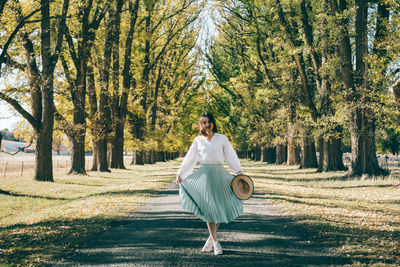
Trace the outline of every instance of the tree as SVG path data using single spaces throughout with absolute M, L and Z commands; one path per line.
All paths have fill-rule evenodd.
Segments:
M 67 15 L 69 4 L 69 0 L 64 0 L 61 13 L 58 24 L 56 35 L 54 48 L 51 47 L 52 43 L 52 31 L 53 25 L 51 25 L 50 2 L 46 0 L 41 0 L 40 5 L 41 16 L 40 17 L 40 41 L 41 69 L 37 63 L 36 53 L 34 45 L 29 36 L 28 32 L 23 29 L 21 35 L 22 45 L 26 53 L 26 64 L 12 64 L 27 73 L 29 84 L 29 92 L 31 99 L 31 114 L 26 110 L 19 101 L 0 91 L 0 98 L 7 102 L 29 122 L 34 129 L 36 142 L 35 157 L 35 180 L 42 181 L 53 181 L 52 156 L 52 140 L 54 117 L 54 105 L 53 96 L 54 90 L 53 86 L 54 72 L 57 63 L 63 40 L 63 28 Z M 21 6 L 17 3 L 15 7 L 17 20 L 21 22 L 24 18 Z
M 143 17 L 141 19 L 142 25 L 138 30 L 139 35 L 137 40 L 141 42 L 140 47 L 135 49 L 136 62 L 133 66 L 137 74 L 136 86 L 131 92 L 132 103 L 128 121 L 131 135 L 135 138 L 136 164 L 154 163 L 154 150 L 163 149 L 157 144 L 163 144 L 162 137 L 166 133 L 161 133 L 158 128 L 163 128 L 170 134 L 172 128 L 171 124 L 165 126 L 165 121 L 156 119 L 163 116 L 157 116 L 164 102 L 176 102 L 166 97 L 182 97 L 185 91 L 192 86 L 198 88 L 192 81 L 194 80 L 191 70 L 195 68 L 198 58 L 195 53 L 189 54 L 194 46 L 186 44 L 186 40 L 190 43 L 197 38 L 194 34 L 194 24 L 201 10 L 195 1 L 156 1 L 145 1 Z M 175 107 L 171 106 L 166 109 L 166 115 Z M 185 63 L 190 63 L 185 70 L 181 70 Z M 180 74 L 174 77 L 168 72 L 175 72 Z M 191 56 L 195 59 L 190 62 L 187 58 Z M 180 92 L 172 96 L 176 91 Z
M 125 168 L 123 159 L 124 143 L 124 131 L 128 105 L 128 99 L 132 84 L 132 75 L 131 71 L 132 51 L 133 42 L 138 14 L 140 0 L 136 0 L 134 4 L 129 1 L 130 24 L 129 25 L 127 37 L 125 41 L 125 50 L 123 71 L 122 73 L 123 77 L 122 90 L 120 90 L 119 77 L 119 57 L 120 17 L 116 15 L 113 43 L 112 47 L 113 51 L 113 90 L 111 100 L 111 117 L 113 122 L 112 124 L 113 132 L 111 142 L 111 167 L 123 169 Z M 117 5 L 117 12 L 121 10 L 123 2 L 118 0 Z M 133 85 L 136 86 L 135 82 Z
M 371 94 L 376 93 L 375 89 L 371 87 L 367 80 L 369 68 L 367 62 L 368 57 L 371 53 L 368 48 L 368 2 L 365 0 L 358 0 L 354 2 L 355 14 L 355 49 L 353 50 L 351 45 L 349 17 L 344 14 L 349 12 L 349 6 L 347 0 L 340 0 L 339 4 L 334 0 L 330 0 L 330 7 L 333 14 L 338 30 L 338 50 L 341 60 L 341 70 L 343 85 L 345 92 L 345 100 L 348 112 L 348 119 L 350 123 L 352 159 L 350 174 L 355 176 L 366 175 L 378 175 L 383 173 L 383 170 L 379 167 L 376 155 L 376 148 L 375 137 L 376 121 L 375 112 L 371 105 Z M 389 17 L 383 2 L 379 2 L 378 6 L 377 23 L 374 43 L 376 43 L 385 36 L 384 29 L 381 24 Z M 352 57 L 355 56 L 355 65 L 354 67 Z
M 96 32 L 108 9 L 111 0 L 107 0 L 105 3 L 99 2 L 93 12 L 93 0 L 90 0 L 85 3 L 80 3 L 77 8 L 80 10 L 78 17 L 79 27 L 73 33 L 65 22 L 63 26 L 65 29 L 64 33 L 68 47 L 69 55 L 76 71 L 72 72 L 69 68 L 69 65 L 63 55 L 61 59 L 63 68 L 69 84 L 69 89 L 73 106 L 73 122 L 69 123 L 58 111 L 56 118 L 61 122 L 62 127 L 72 143 L 72 149 L 71 153 L 72 163 L 69 173 L 85 174 L 85 146 L 86 124 L 86 111 L 87 77 L 87 66 L 93 44 L 96 36 Z

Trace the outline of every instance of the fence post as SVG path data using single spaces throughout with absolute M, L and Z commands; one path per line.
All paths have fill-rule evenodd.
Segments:
M 22 176 L 24 167 L 24 161 L 22 161 L 21 169 L 20 176 Z
M 8 164 L 8 163 L 7 161 L 5 166 L 3 178 L 5 178 Z

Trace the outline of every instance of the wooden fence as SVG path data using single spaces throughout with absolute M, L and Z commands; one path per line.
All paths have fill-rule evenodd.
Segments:
M 13 177 L 19 177 L 29 175 L 34 175 L 35 162 L 33 158 L 21 159 L 12 160 L 12 158 L 8 158 L 6 159 L 0 159 L 0 178 Z M 53 159 L 53 171 L 56 173 L 67 173 L 71 166 L 71 162 L 68 156 L 63 159 Z M 85 159 L 85 168 L 88 172 L 92 166 L 92 158 Z M 127 167 L 131 162 L 133 156 L 125 156 L 124 159 L 124 163 Z

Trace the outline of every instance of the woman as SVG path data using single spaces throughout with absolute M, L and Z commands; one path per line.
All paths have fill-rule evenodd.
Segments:
M 182 209 L 191 211 L 207 224 L 210 235 L 201 251 L 206 252 L 210 252 L 213 248 L 215 255 L 222 254 L 222 249 L 220 244 L 217 239 L 216 233 L 220 223 L 227 223 L 233 220 L 241 214 L 243 209 L 242 203 L 233 193 L 231 187 L 231 183 L 233 176 L 227 172 L 223 166 L 224 160 L 228 163 L 233 173 L 237 174 L 241 173 L 241 166 L 239 160 L 235 151 L 225 136 L 217 132 L 217 128 L 214 117 L 208 113 L 204 113 L 200 119 L 200 133 L 194 140 L 177 173 L 176 183 L 180 185 L 179 195 Z M 192 173 L 198 159 L 202 165 L 196 172 Z

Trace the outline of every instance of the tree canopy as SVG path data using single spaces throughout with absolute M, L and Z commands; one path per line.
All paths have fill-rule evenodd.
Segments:
M 316 168 L 320 171 L 343 170 L 342 152 L 351 152 L 350 174 L 357 176 L 386 174 L 378 165 L 376 153 L 398 153 L 400 133 L 399 70 L 400 46 L 400 4 L 395 0 L 325 0 L 209 1 L 187 0 L 86 0 L 35 0 L 23 1 L 5 0 L 0 3 L 0 72 L 1 78 L 0 99 L 18 112 L 32 126 L 36 147 L 36 180 L 52 180 L 52 166 L 48 164 L 52 149 L 61 132 L 69 139 L 72 158 L 71 173 L 85 173 L 85 150 L 94 151 L 93 170 L 107 171 L 111 168 L 124 168 L 123 151 L 134 151 L 134 164 L 150 163 L 174 157 L 187 149 L 198 130 L 198 119 L 202 112 L 209 111 L 216 116 L 219 130 L 230 138 L 241 156 L 272 163 L 299 164 L 301 168 Z M 205 26 L 211 22 L 212 12 L 216 31 L 206 36 Z

